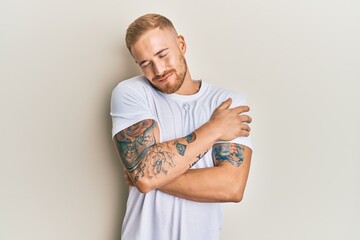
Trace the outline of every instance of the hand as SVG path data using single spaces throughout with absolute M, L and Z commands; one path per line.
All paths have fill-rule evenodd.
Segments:
M 247 106 L 238 106 L 233 108 L 229 108 L 232 102 L 231 97 L 229 99 L 223 102 L 220 106 L 216 108 L 211 117 L 209 121 L 215 131 L 217 131 L 218 136 L 218 141 L 230 141 L 238 137 L 244 136 L 245 137 L 249 136 L 250 132 L 250 128 L 248 125 L 252 120 L 250 116 L 241 114 L 247 112 L 251 109 Z

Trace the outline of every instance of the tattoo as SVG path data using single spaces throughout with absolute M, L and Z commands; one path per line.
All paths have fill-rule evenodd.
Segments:
M 184 156 L 186 149 L 187 146 L 184 144 L 180 143 L 177 141 L 175 141 L 174 144 L 176 147 L 178 153 L 182 156 Z M 185 137 L 186 141 L 188 144 L 194 142 L 196 139 L 196 135 L 194 132 Z
M 196 139 L 196 135 L 194 132 L 192 133 L 187 136 L 186 135 L 186 139 L 187 143 L 191 143 L 195 141 Z
M 213 146 L 213 157 L 214 161 L 216 161 L 221 162 L 226 161 L 232 165 L 238 167 L 240 166 L 243 161 L 244 157 L 244 148 L 242 145 L 234 143 L 218 143 Z
M 205 156 L 205 154 L 209 151 L 207 150 L 202 154 L 203 155 L 199 154 L 196 156 L 196 160 L 191 164 L 189 166 L 190 168 L 194 166 L 201 158 Z
M 192 162 L 194 163 L 189 164 L 189 168 L 191 168 L 198 162 L 196 161 Z
M 114 140 L 123 163 L 134 183 L 135 183 L 140 179 L 146 176 L 150 179 L 159 174 L 167 174 L 169 170 L 176 166 L 173 160 L 175 152 L 172 152 L 174 147 L 170 146 L 170 142 L 164 143 L 157 143 L 155 137 L 154 129 L 158 127 L 155 121 L 151 119 L 147 119 L 137 123 L 121 131 L 115 136 Z M 174 144 L 177 152 L 182 156 L 185 154 L 187 146 L 186 144 L 179 143 L 179 141 L 175 141 Z M 185 139 L 188 144 L 194 142 L 196 138 L 196 134 L 194 132 L 185 137 Z M 194 165 L 206 152 L 202 155 L 198 155 L 196 161 L 191 165 Z
M 151 145 L 156 143 L 155 137 L 151 130 L 153 130 L 155 126 L 155 121 L 148 119 L 135 124 L 121 131 L 116 135 L 115 140 L 117 147 L 119 151 L 121 160 L 128 171 L 131 172 L 135 170 L 138 166 L 141 158 L 137 157 L 147 148 Z
M 164 145 L 160 144 L 156 144 L 155 136 L 152 130 L 156 127 L 156 121 L 148 119 L 135 124 L 120 132 L 116 135 L 115 140 L 116 145 L 119 151 L 121 160 L 135 182 L 146 175 L 151 178 L 160 173 L 167 173 L 169 168 L 175 166 L 173 159 L 173 153 L 168 151 L 164 151 Z
M 182 144 L 177 141 L 175 141 L 174 144 L 176 147 L 177 151 L 180 155 L 184 156 L 186 149 L 186 145 Z
M 164 151 L 163 147 L 165 146 L 161 145 L 152 145 L 145 153 L 143 159 L 144 159 L 143 164 L 148 166 L 146 170 L 148 177 L 151 178 L 160 173 L 164 173 L 167 174 L 169 167 L 175 167 L 175 165 L 173 161 L 173 153 L 166 151 Z
M 146 176 L 145 175 L 144 170 L 146 166 L 144 163 L 140 164 L 134 171 L 134 176 L 133 178 L 134 182 L 135 182 L 142 177 Z

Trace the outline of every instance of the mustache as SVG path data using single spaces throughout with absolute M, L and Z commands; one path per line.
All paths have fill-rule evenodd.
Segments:
M 172 73 L 176 73 L 176 70 L 175 69 L 172 69 L 164 71 L 164 73 L 160 75 L 156 75 L 153 79 L 153 81 L 157 81 L 163 78 L 167 75 L 171 74 Z

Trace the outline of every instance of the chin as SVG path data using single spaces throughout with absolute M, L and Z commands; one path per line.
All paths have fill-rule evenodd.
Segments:
M 171 85 L 171 84 L 165 86 L 162 91 L 165 93 L 170 94 L 177 92 L 181 87 L 183 82 L 179 83 L 180 82 L 174 82 L 176 83 Z
M 167 87 L 160 89 L 161 88 L 157 88 L 162 92 L 168 94 L 176 93 L 175 92 L 179 89 L 175 89 L 172 87 Z
M 172 74 L 174 75 L 170 77 L 166 83 L 161 83 L 158 85 L 156 85 L 150 81 L 149 82 L 154 88 L 162 92 L 167 94 L 171 94 L 177 92 L 180 88 L 182 85 L 184 81 L 184 79 L 182 79 L 176 76 L 173 76 L 176 74 Z

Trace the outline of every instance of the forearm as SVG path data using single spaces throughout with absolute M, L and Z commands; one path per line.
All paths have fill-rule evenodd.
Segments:
M 225 172 L 221 169 L 216 167 L 211 168 L 191 169 L 181 176 L 174 181 L 160 188 L 159 190 L 172 195 L 189 200 L 201 202 L 229 202 L 232 195 L 233 195 L 231 186 L 231 182 L 228 177 L 224 176 Z
M 138 187 L 139 190 L 145 193 L 153 189 L 161 187 L 173 181 L 184 173 L 203 156 L 206 151 L 216 142 L 218 137 L 210 124 L 206 123 L 187 136 L 160 143 L 156 143 L 148 147 L 141 153 L 137 159 L 138 163 L 136 164 L 134 169 L 129 169 L 129 175 L 134 184 Z
M 237 167 L 228 163 L 223 163 L 219 166 L 215 167 L 195 169 L 191 169 L 174 181 L 160 188 L 159 190 L 172 195 L 194 201 L 203 202 L 238 202 L 242 200 L 248 177 L 250 167 L 251 157 L 248 149 L 247 151 L 246 156 L 243 162 Z

